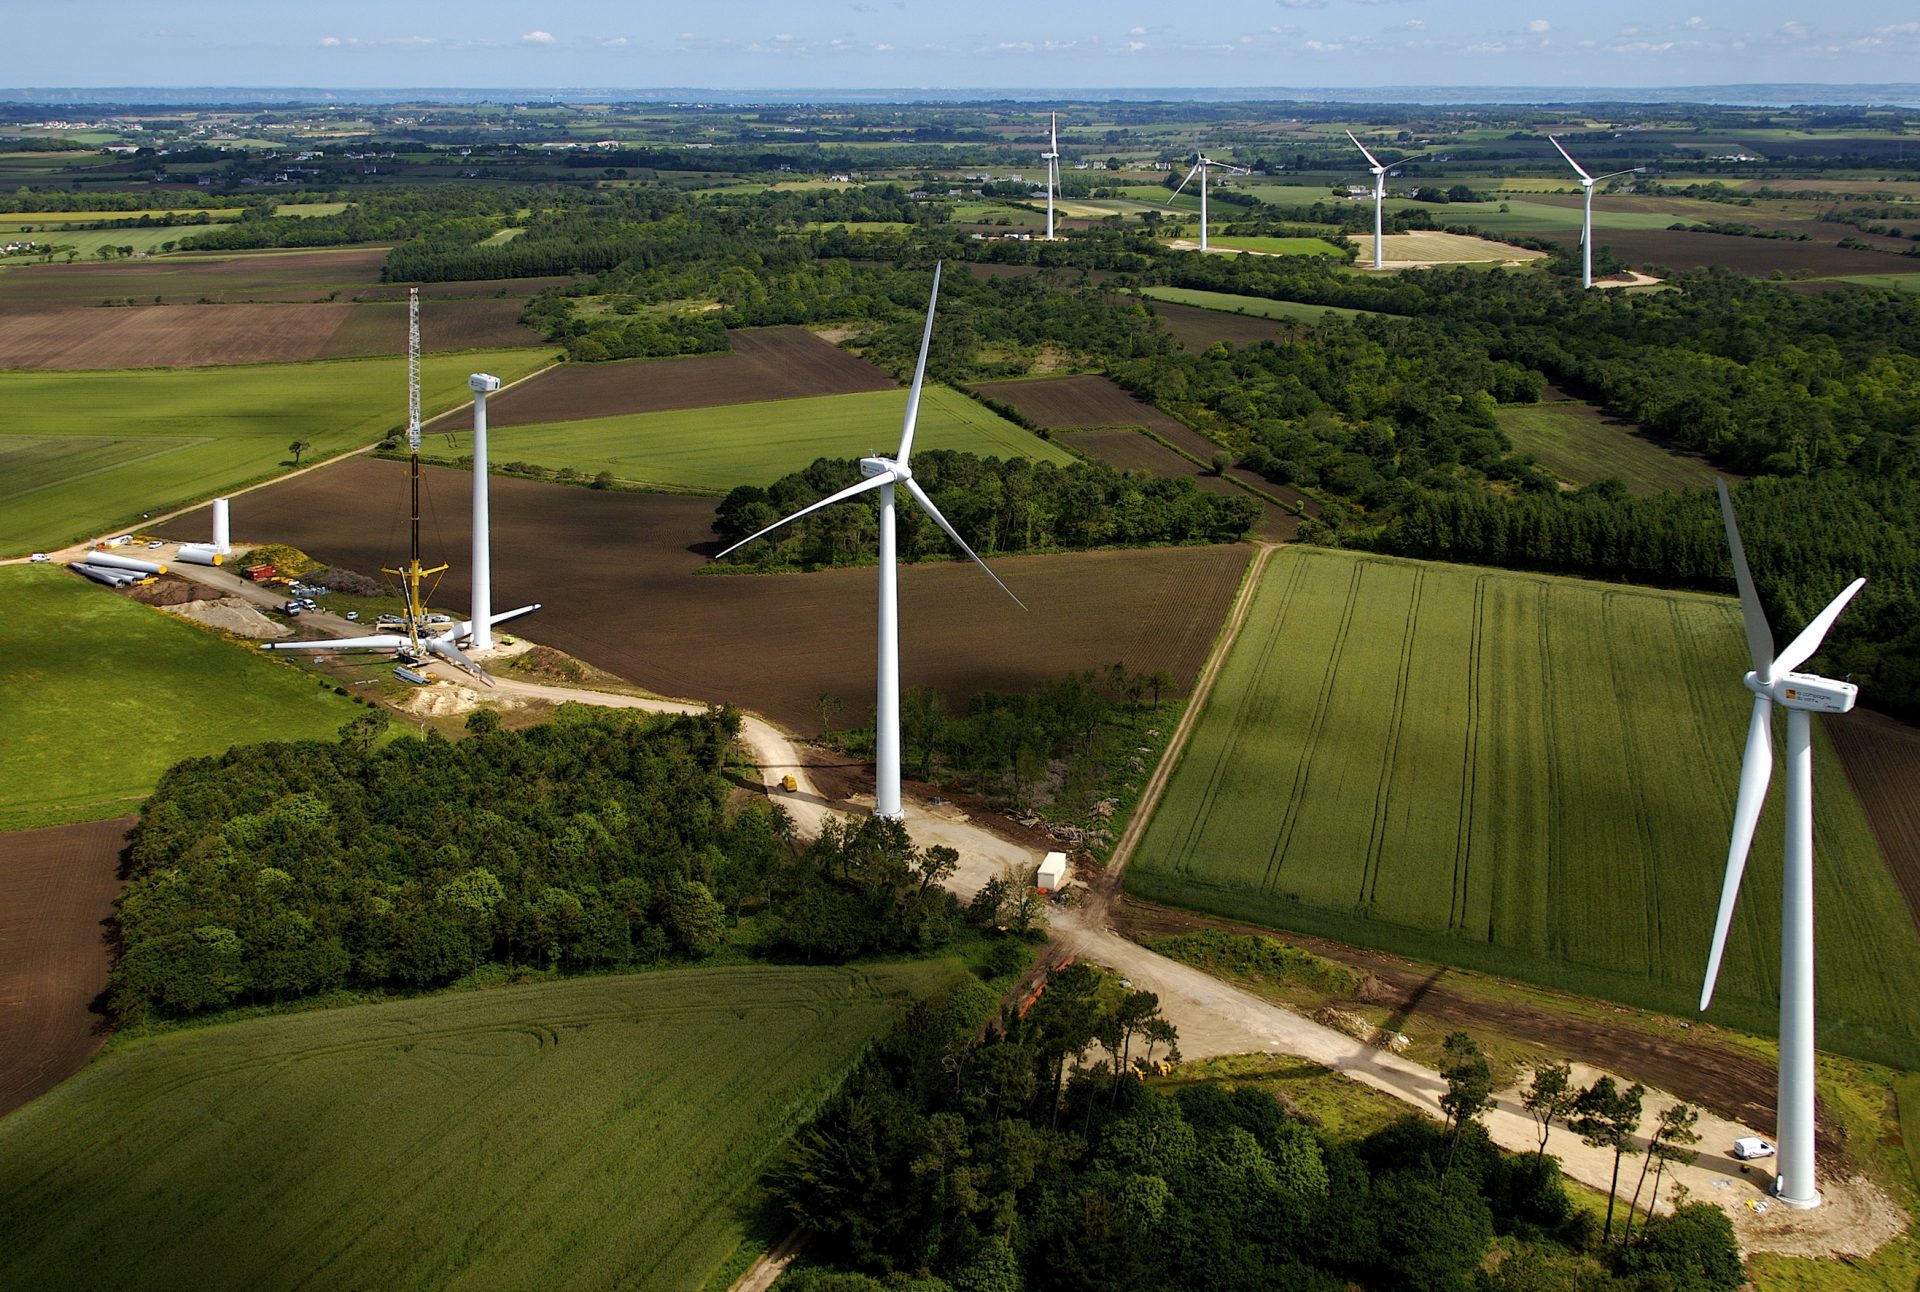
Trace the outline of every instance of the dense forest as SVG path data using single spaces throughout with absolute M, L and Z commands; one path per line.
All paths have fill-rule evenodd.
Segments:
M 1157 999 L 1083 963 L 1057 971 L 1025 1014 L 997 1014 L 993 994 L 971 983 L 924 1004 L 871 1051 L 772 1173 L 772 1185 L 789 1218 L 813 1238 L 807 1260 L 823 1263 L 785 1276 L 802 1292 L 874 1292 L 897 1286 L 924 1292 L 1338 1289 L 1353 1287 L 1532 1292 L 1549 1287 L 1650 1292 L 1733 1290 L 1745 1281 L 1730 1221 L 1712 1204 L 1694 1203 L 1642 1224 L 1625 1244 L 1569 1199 L 1554 1158 L 1499 1153 L 1475 1119 L 1487 1096 L 1486 1064 L 1467 1037 L 1449 1039 L 1448 1126 L 1413 1114 L 1359 1140 L 1330 1135 L 1262 1090 L 1195 1081 L 1166 1092 L 1137 1080 L 1139 1067 L 1177 1050 L 1177 1033 L 1159 1014 Z M 1595 1133 L 1613 1109 L 1593 1092 L 1581 1092 Z
M 347 725 L 338 741 L 249 745 L 173 767 L 143 809 L 130 852 L 131 882 L 119 902 L 120 949 L 108 988 L 112 1011 L 121 1022 L 293 999 L 338 988 L 403 990 L 441 985 L 486 965 L 575 970 L 703 958 L 743 927 L 745 950 L 828 961 L 881 951 L 926 952 L 948 943 L 965 924 L 956 901 L 933 881 L 953 869 L 950 850 L 917 851 L 898 824 L 876 821 L 828 833 L 796 852 L 783 814 L 760 799 L 729 807 L 735 784 L 724 774 L 739 717 L 719 708 L 698 716 L 641 718 L 619 711 L 563 706 L 545 726 L 499 731 L 497 713 L 477 713 L 464 740 L 402 738 L 379 744 L 383 721 L 372 713 Z
M 1249 495 L 1201 492 L 1190 477 L 1168 478 L 1118 470 L 1098 461 L 1077 461 L 1065 467 L 1019 458 L 1006 461 L 947 450 L 925 450 L 913 457 L 914 477 L 968 544 L 981 554 L 1083 549 L 1107 545 L 1234 541 L 1243 537 L 1260 516 L 1261 504 Z M 727 562 L 755 568 L 816 567 L 869 560 L 877 542 L 879 500 L 871 492 L 793 523 L 727 557 Z M 712 529 L 731 545 L 798 510 L 860 481 L 859 463 L 848 459 L 818 459 L 805 470 L 785 476 L 767 487 L 737 486 L 718 506 Z M 959 554 L 937 524 L 913 505 L 897 507 L 897 551 L 904 562 Z

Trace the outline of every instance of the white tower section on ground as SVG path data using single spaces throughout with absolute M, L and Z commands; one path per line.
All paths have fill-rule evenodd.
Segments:
M 228 498 L 217 498 L 212 501 L 212 540 L 211 545 L 214 551 L 222 555 L 231 554 L 230 536 L 229 503 Z
M 500 378 L 484 373 L 470 375 L 469 386 L 474 395 L 472 530 L 473 536 L 471 617 L 473 622 L 471 645 L 475 651 L 491 649 L 493 645 L 490 576 L 490 531 L 486 401 L 488 393 L 499 390 Z

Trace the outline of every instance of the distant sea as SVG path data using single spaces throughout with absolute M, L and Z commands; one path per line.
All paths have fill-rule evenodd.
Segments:
M 1203 87 L 990 89 L 925 87 L 728 89 L 685 87 L 366 88 L 189 86 L 53 87 L 0 88 L 0 104 L 137 107 L 441 103 L 666 103 L 722 105 L 864 103 L 922 104 L 1017 102 L 1242 102 L 1314 104 L 1510 105 L 1703 104 L 1762 107 L 1891 105 L 1920 107 L 1920 83 L 1859 84 L 1767 83 L 1663 87 L 1543 86 Z

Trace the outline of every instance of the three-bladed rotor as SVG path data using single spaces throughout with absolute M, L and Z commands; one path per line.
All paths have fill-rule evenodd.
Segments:
M 893 458 L 877 455 L 860 460 L 863 479 L 782 519 L 721 551 L 713 559 L 717 560 L 751 542 L 802 517 L 865 493 L 891 485 L 900 485 L 953 542 L 1023 609 L 1026 608 L 955 530 L 912 475 L 910 460 L 934 323 L 942 266 L 937 263 L 917 362 L 910 389 L 898 451 Z
M 1816 712 L 1845 712 L 1852 708 L 1858 690 L 1850 683 L 1792 672 L 1815 654 L 1840 613 L 1865 584 L 1864 578 L 1851 582 L 1778 656 L 1757 594 L 1727 487 L 1720 481 L 1718 488 L 1721 509 L 1730 547 L 1752 668 L 1743 681 L 1754 697 L 1737 796 L 1724 882 L 1700 1003 L 1703 1012 L 1711 1001 L 1759 815 L 1763 809 L 1773 766 L 1771 720 L 1773 705 Z

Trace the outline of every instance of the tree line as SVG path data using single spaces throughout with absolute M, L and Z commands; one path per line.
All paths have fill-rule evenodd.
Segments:
M 771 1189 L 790 1219 L 812 1238 L 806 1266 L 786 1276 L 800 1292 L 1075 1290 L 1420 1288 L 1425 1289 L 1735 1289 L 1745 1281 L 1730 1221 L 1716 1207 L 1698 1202 L 1645 1222 L 1634 1245 L 1618 1244 L 1568 1198 L 1556 1161 L 1542 1154 L 1504 1155 L 1492 1146 L 1478 1120 L 1492 1091 L 1485 1060 L 1464 1034 L 1448 1038 L 1444 1126 L 1414 1114 L 1360 1138 L 1332 1135 L 1257 1086 L 1196 1079 L 1166 1090 L 1143 1082 L 1157 1056 L 1177 1055 L 1178 1033 L 1160 1014 L 1158 999 L 1086 964 L 1057 969 L 1025 1012 L 997 1011 L 992 993 L 968 983 L 920 1005 L 864 1059 L 771 1173 Z M 1582 1093 L 1577 1118 L 1625 1119 L 1626 1110 Z M 1498 1234 L 1503 1259 L 1486 1261 Z
M 1260 515 L 1260 504 L 1249 496 L 1202 493 L 1190 477 L 1163 478 L 1094 461 L 1076 461 L 1064 467 L 1022 458 L 1005 460 L 931 448 L 913 456 L 914 477 L 969 545 L 981 555 L 1157 543 L 1230 542 L 1243 538 Z M 879 503 L 872 492 L 794 522 L 729 556 L 727 562 L 751 568 L 811 568 L 869 561 L 877 543 Z M 735 488 L 718 505 L 712 527 L 724 544 L 732 544 L 862 478 L 857 460 L 824 458 L 765 487 L 746 485 Z M 904 562 L 958 554 L 940 527 L 913 506 L 897 508 L 897 551 Z
M 951 849 L 918 849 L 897 823 L 876 820 L 830 828 L 801 848 L 781 810 L 762 799 L 730 807 L 736 784 L 727 771 L 739 715 L 728 709 L 659 718 L 566 704 L 544 726 L 502 731 L 496 711 L 477 710 L 457 743 L 434 734 L 380 743 L 385 719 L 371 712 L 346 724 L 336 742 L 268 742 L 178 764 L 163 777 L 132 833 L 129 885 L 118 901 L 118 948 L 107 991 L 112 1012 L 122 1023 L 296 999 L 334 990 L 413 990 L 441 985 L 488 966 L 563 972 L 701 959 L 730 939 L 750 954 L 831 962 L 877 953 L 924 953 L 946 945 L 972 926 L 941 883 L 958 861 Z

